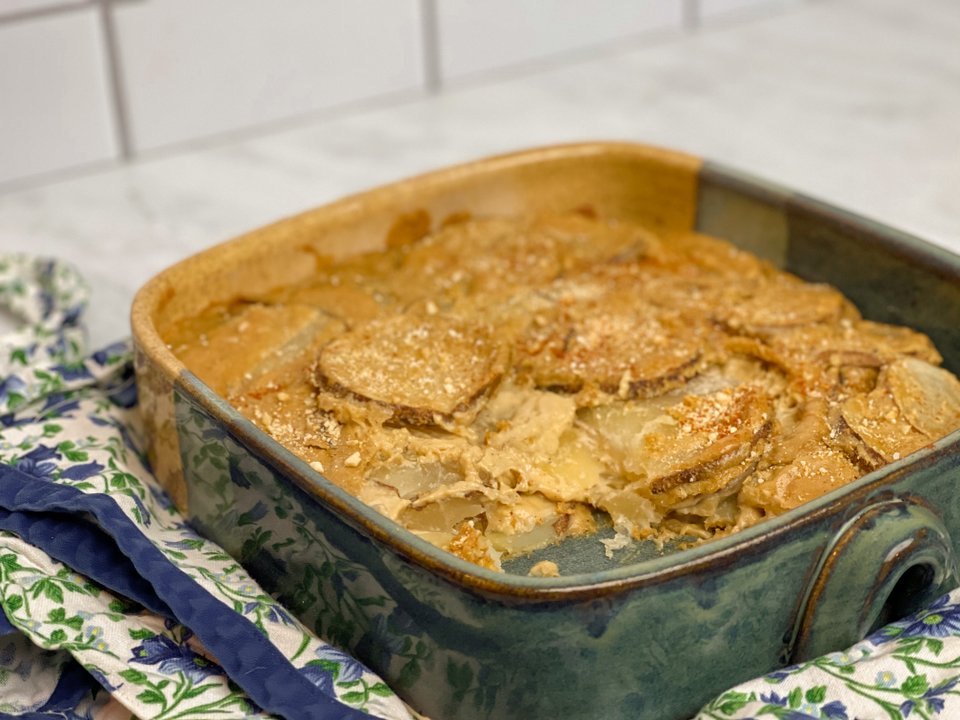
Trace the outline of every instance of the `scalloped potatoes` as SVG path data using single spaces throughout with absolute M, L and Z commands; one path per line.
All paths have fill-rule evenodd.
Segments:
M 710 537 L 726 534 L 797 506 L 932 442 L 960 425 L 960 381 L 939 366 L 940 356 L 925 335 L 862 319 L 854 306 L 832 287 L 804 282 L 720 240 L 693 233 L 662 236 L 635 225 L 573 213 L 533 218 L 461 219 L 378 253 L 322 262 L 311 281 L 207 311 L 166 338 L 186 365 L 254 422 L 335 482 L 423 538 L 472 562 L 497 569 L 504 554 L 521 554 L 569 536 L 594 532 L 598 512 L 609 515 L 622 538 Z

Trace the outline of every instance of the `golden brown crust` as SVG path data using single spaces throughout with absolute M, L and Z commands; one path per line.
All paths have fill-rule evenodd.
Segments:
M 589 307 L 567 312 L 544 327 L 532 326 L 520 341 L 519 351 L 523 356 L 517 364 L 518 370 L 529 374 L 537 387 L 565 392 L 598 391 L 624 399 L 655 396 L 681 385 L 697 373 L 703 355 L 702 342 L 695 328 L 685 327 L 657 312 L 655 308 L 634 303 L 632 307 L 603 311 Z
M 864 320 L 846 298 L 829 286 L 808 284 L 718 239 L 688 232 L 667 234 L 582 212 L 517 219 L 454 215 L 430 233 L 431 217 L 419 211 L 398 219 L 387 239 L 387 250 L 335 262 L 323 260 L 310 281 L 207 313 L 174 329 L 177 354 L 256 423 L 336 483 L 430 542 L 483 567 L 499 569 L 501 556 L 522 553 L 596 528 L 594 513 L 610 515 L 618 534 L 606 543 L 608 554 L 634 538 L 715 538 L 784 512 L 933 442 L 960 425 L 960 381 L 938 366 L 941 358 L 927 337 L 911 330 Z
M 345 333 L 325 346 L 320 353 L 315 370 L 315 380 L 320 390 L 376 404 L 392 412 L 391 420 L 412 425 L 451 423 L 456 416 L 469 414 L 480 399 L 490 393 L 502 375 L 505 363 L 504 351 L 487 326 L 447 317 L 426 318 L 405 314 L 366 323 Z

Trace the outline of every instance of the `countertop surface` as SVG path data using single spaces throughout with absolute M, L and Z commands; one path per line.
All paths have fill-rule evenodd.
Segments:
M 666 34 L 569 60 L 486 77 L 433 94 L 321 116 L 270 133 L 161 154 L 83 176 L 0 195 L 0 249 L 54 255 L 76 264 L 94 290 L 87 318 L 93 347 L 128 335 L 128 307 L 137 288 L 164 267 L 241 232 L 353 192 L 441 166 L 529 146 L 590 139 L 630 140 L 677 148 L 759 175 L 960 251 L 960 4 L 953 0 L 904 3 L 899 0 L 809 0 L 733 22 L 717 21 L 693 31 Z

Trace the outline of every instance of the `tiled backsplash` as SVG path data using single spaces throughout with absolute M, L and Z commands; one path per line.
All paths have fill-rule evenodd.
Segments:
M 448 80 L 478 72 L 493 70 L 544 58 L 664 29 L 680 29 L 683 24 L 683 2 L 679 0 L 651 0 L 586 3 L 581 0 L 439 0 L 435 3 L 440 79 Z
M 118 151 L 112 116 L 99 11 L 92 7 L 84 7 L 68 12 L 49 14 L 0 24 L 0 183 L 115 157 Z
M 12 16 L 43 12 L 47 10 L 57 10 L 65 7 L 69 7 L 81 5 L 93 5 L 95 0 L 0 0 L 0 18 Z
M 131 147 L 136 152 L 250 127 L 370 97 L 424 87 L 420 11 L 417 0 L 288 0 L 281 3 L 261 0 L 148 0 L 115 5 L 115 24 L 130 127 Z
M 431 92 L 482 73 L 548 60 L 629 39 L 643 40 L 697 26 L 719 15 L 746 16 L 749 8 L 790 4 L 789 0 L 559 0 L 285 0 L 49 0 L 0 0 L 0 189 L 54 176 L 56 172 L 98 163 L 117 162 L 146 151 L 202 140 L 368 99 Z

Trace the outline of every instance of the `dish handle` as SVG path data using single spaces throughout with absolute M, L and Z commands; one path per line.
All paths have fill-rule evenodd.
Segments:
M 795 663 L 850 646 L 887 624 L 918 610 L 957 585 L 957 562 L 950 535 L 942 520 L 931 508 L 914 498 L 894 497 L 867 505 L 843 525 L 827 545 L 815 569 L 795 622 L 791 640 L 783 659 L 787 663 Z

